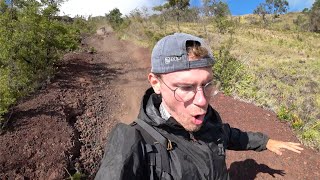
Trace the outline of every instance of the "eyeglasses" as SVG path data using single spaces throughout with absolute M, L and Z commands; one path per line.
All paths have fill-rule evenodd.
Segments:
M 189 101 L 194 98 L 195 94 L 196 96 L 197 91 L 202 90 L 203 92 L 205 97 L 208 97 L 213 96 L 218 93 L 218 84 L 216 84 L 212 81 L 211 81 L 203 86 L 194 86 L 192 85 L 180 86 L 174 89 L 170 88 L 161 78 L 158 78 L 167 88 L 171 90 L 174 94 L 175 99 L 180 102 L 185 102 Z

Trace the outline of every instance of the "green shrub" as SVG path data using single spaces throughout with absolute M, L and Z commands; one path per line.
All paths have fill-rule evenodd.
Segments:
M 293 129 L 297 130 L 301 130 L 304 126 L 305 125 L 303 120 L 296 114 L 292 111 L 294 111 L 294 107 L 288 108 L 287 107 L 282 105 L 279 109 L 277 113 L 277 117 L 282 121 L 290 122 Z
M 311 9 L 309 14 L 310 22 L 310 30 L 316 32 L 320 33 L 320 0 L 316 0 L 313 5 Z
M 294 114 L 292 117 L 292 121 L 291 126 L 292 124 L 293 129 L 297 130 L 301 129 L 304 125 L 304 124 L 303 120 L 296 115 Z
M 254 79 L 250 76 L 246 70 L 244 65 L 238 60 L 233 56 L 230 53 L 229 49 L 230 49 L 228 45 L 220 48 L 220 50 L 215 53 L 216 62 L 213 67 L 213 71 L 215 80 L 219 82 L 221 90 L 224 91 L 225 94 L 229 95 L 232 93 L 236 92 L 241 95 L 244 96 L 248 96 L 248 93 L 252 95 L 255 91 L 253 85 Z
M 15 102 L 15 99 L 12 93 L 9 85 L 8 76 L 8 70 L 6 69 L 1 69 L 0 67 L 0 124 L 2 124 L 3 119 L 1 118 L 1 114 L 2 115 L 8 112 L 8 109 L 11 104 Z
M 72 24 L 70 24 L 71 28 L 73 28 L 69 31 L 75 34 L 75 35 L 82 34 L 91 34 L 95 33 L 96 29 L 97 29 L 97 25 L 101 20 L 93 18 L 88 18 L 88 20 L 87 21 L 84 17 L 78 16 L 76 17 L 75 17 Z
M 307 140 L 310 140 L 315 139 L 319 137 L 320 137 L 320 135 L 319 131 L 318 131 L 314 129 L 310 129 L 308 130 L 303 132 L 302 137 Z
M 153 47 L 157 41 L 158 41 L 166 35 L 159 33 L 148 30 L 145 30 L 144 32 L 147 37 L 148 38 L 150 47 Z
M 106 17 L 112 28 L 116 31 L 120 29 L 122 24 L 123 24 L 124 20 L 121 16 L 122 16 L 122 14 L 118 8 L 115 8 L 112 10 L 107 14 L 106 13 Z
M 291 121 L 293 117 L 292 112 L 291 114 L 291 110 L 290 110 L 284 106 L 280 106 L 278 113 L 277 111 L 277 116 L 280 120 L 285 121 Z
M 302 133 L 302 139 L 306 141 L 306 143 L 310 145 L 310 146 L 315 148 L 319 150 L 320 150 L 320 123 L 319 121 L 315 121 L 312 125 L 311 127 L 305 127 Z
M 74 26 L 74 24 L 64 22 L 57 19 L 58 7 L 59 5 L 55 2 L 31 0 L 27 1 L 13 1 L 13 8 L 5 8 L 4 0 L 1 0 L 0 6 L 1 10 L 0 19 L 0 92 L 0 117 L 7 112 L 10 105 L 14 104 L 17 99 L 31 92 L 37 86 L 38 82 L 46 79 L 53 71 L 53 66 L 61 57 L 64 52 L 75 50 L 78 46 L 81 31 Z
M 84 178 L 86 177 L 81 173 L 82 172 L 76 171 L 72 176 L 71 174 L 65 167 L 65 169 L 69 177 L 66 179 L 75 180 L 80 180 Z
M 232 20 L 229 20 L 228 17 L 215 17 L 214 20 L 215 24 L 218 29 L 218 33 L 224 34 L 227 33 L 233 33 L 235 28 L 236 23 Z

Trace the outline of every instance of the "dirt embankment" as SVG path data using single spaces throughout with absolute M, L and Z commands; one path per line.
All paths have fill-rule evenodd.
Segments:
M 20 102 L 13 109 L 8 127 L 0 136 L 0 179 L 64 179 L 68 177 L 68 172 L 72 174 L 78 171 L 85 175 L 85 179 L 92 179 L 99 166 L 108 134 L 113 126 L 118 122 L 128 123 L 135 119 L 140 104 L 140 100 L 144 92 L 148 88 L 147 75 L 149 71 L 150 51 L 144 48 L 140 48 L 130 42 L 120 41 L 111 33 L 104 35 L 96 35 L 85 39 L 83 43 L 83 49 L 95 48 L 98 53 L 91 53 L 84 51 L 67 54 L 62 63 L 58 67 L 58 73 L 48 84 Z M 232 178 L 240 179 L 320 179 L 320 154 L 307 148 L 300 155 L 288 152 L 281 157 L 267 151 L 259 153 L 253 152 L 237 152 L 229 151 L 227 155 L 227 161 Z M 276 139 L 291 141 L 297 141 L 287 124 L 279 122 L 274 113 L 262 109 L 246 103 L 240 102 L 219 93 L 212 101 L 213 106 L 219 111 L 223 119 L 235 127 L 250 131 L 261 131 Z

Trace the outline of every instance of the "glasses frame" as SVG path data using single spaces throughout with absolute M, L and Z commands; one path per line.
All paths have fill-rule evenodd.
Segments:
M 205 87 L 206 87 L 211 84 L 213 85 L 213 81 L 208 82 L 208 83 L 203 86 L 198 86 L 193 90 L 194 94 L 195 95 L 191 96 L 193 97 L 187 100 L 183 100 L 179 95 L 180 99 L 182 100 L 180 100 L 175 96 L 178 96 L 176 93 L 176 89 L 177 90 L 182 87 L 177 87 L 174 89 L 170 88 L 162 79 L 161 77 L 157 77 L 157 79 L 161 82 L 170 90 L 174 93 L 174 96 L 177 101 L 181 102 L 185 102 L 189 101 L 194 98 L 197 92 L 200 88 L 202 90 L 205 97 L 210 97 L 210 95 L 206 95 L 205 90 L 204 92 Z

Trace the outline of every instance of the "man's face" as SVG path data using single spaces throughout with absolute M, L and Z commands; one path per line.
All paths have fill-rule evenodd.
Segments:
M 206 113 L 210 98 L 210 96 L 207 97 L 205 96 L 202 88 L 198 88 L 194 97 L 190 100 L 185 102 L 181 102 L 177 100 L 174 96 L 174 92 L 167 87 L 163 82 L 167 84 L 171 89 L 175 89 L 182 86 L 189 86 L 191 85 L 195 87 L 203 86 L 212 81 L 213 76 L 212 71 L 210 67 L 206 68 L 192 69 L 189 70 L 174 72 L 162 75 L 161 77 L 160 86 L 159 90 L 162 96 L 163 104 L 168 111 L 175 120 L 183 126 L 186 130 L 191 132 L 199 130 L 202 125 L 204 117 Z

